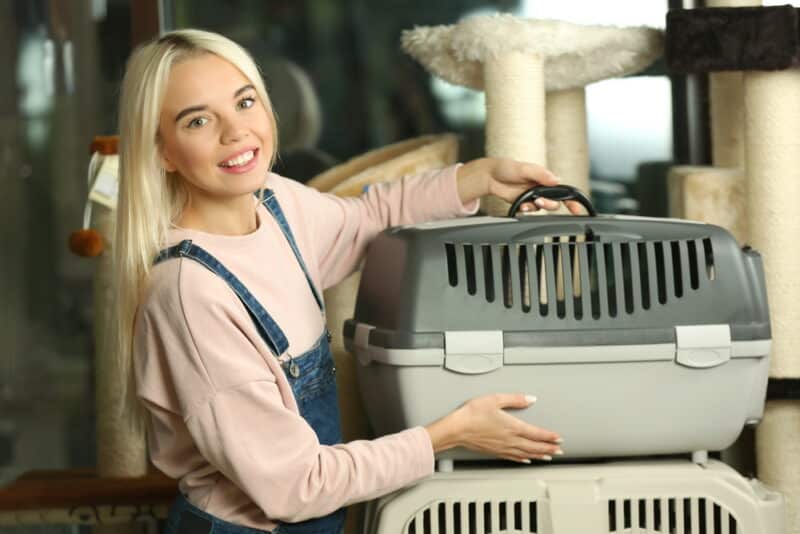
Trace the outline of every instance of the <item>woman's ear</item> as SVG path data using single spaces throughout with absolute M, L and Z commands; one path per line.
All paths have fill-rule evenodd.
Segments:
M 175 172 L 177 169 L 167 157 L 162 152 L 161 157 L 161 164 L 163 168 L 164 168 L 166 172 L 171 173 Z
M 170 159 L 165 150 L 163 145 L 160 141 L 158 144 L 158 149 L 160 164 L 165 171 L 169 173 L 175 172 L 177 169 Z

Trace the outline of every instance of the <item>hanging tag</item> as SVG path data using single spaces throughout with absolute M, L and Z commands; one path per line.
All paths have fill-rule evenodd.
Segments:
M 90 200 L 103 205 L 111 209 L 116 209 L 118 190 L 118 185 L 119 159 L 117 155 L 101 155 L 96 176 L 92 185 L 89 195 Z

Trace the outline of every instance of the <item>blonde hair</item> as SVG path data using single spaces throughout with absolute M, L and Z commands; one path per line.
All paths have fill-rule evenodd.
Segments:
M 270 167 L 277 152 L 277 128 L 273 110 L 259 69 L 247 51 L 222 35 L 199 30 L 185 29 L 171 32 L 138 48 L 130 57 L 122 84 L 119 108 L 120 150 L 119 189 L 114 248 L 114 269 L 115 321 L 111 322 L 115 331 L 109 338 L 116 340 L 112 354 L 116 355 L 123 400 L 121 416 L 130 422 L 135 433 L 144 431 L 144 409 L 137 400 L 133 367 L 132 341 L 137 308 L 146 286 L 152 264 L 158 252 L 166 243 L 167 231 L 182 209 L 186 200 L 180 176 L 165 172 L 161 164 L 158 136 L 158 126 L 164 95 L 172 66 L 182 61 L 210 53 L 223 58 L 239 69 L 254 87 L 272 122 L 273 144 Z

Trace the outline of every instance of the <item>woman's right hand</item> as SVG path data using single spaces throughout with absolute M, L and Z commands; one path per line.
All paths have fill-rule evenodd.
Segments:
M 560 447 L 561 439 L 557 433 L 539 428 L 509 414 L 505 409 L 524 409 L 536 400 L 523 394 L 494 394 L 474 398 L 446 416 L 427 426 L 435 452 L 439 452 L 458 446 L 485 454 L 523 463 L 529 463 L 531 458 L 549 460 L 554 455 L 563 454 Z

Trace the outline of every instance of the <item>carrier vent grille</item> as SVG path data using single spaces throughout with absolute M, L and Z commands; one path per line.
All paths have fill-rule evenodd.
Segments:
M 404 534 L 501 534 L 505 533 L 526 534 L 539 534 L 538 522 L 537 503 L 532 501 L 492 500 L 490 501 L 441 501 L 433 503 L 418 511 L 406 524 Z
M 734 516 L 726 509 L 709 499 L 698 497 L 685 498 L 612 499 L 608 501 L 608 533 L 613 534 L 639 532 L 646 534 L 738 534 L 738 523 Z
M 611 242 L 594 241 L 592 234 L 548 237 L 544 243 L 517 243 L 499 244 L 445 243 L 448 282 L 451 287 L 463 287 L 469 295 L 542 317 L 583 319 L 621 316 L 647 310 L 684 298 L 694 291 L 701 290 L 717 277 L 711 238 L 687 240 Z

